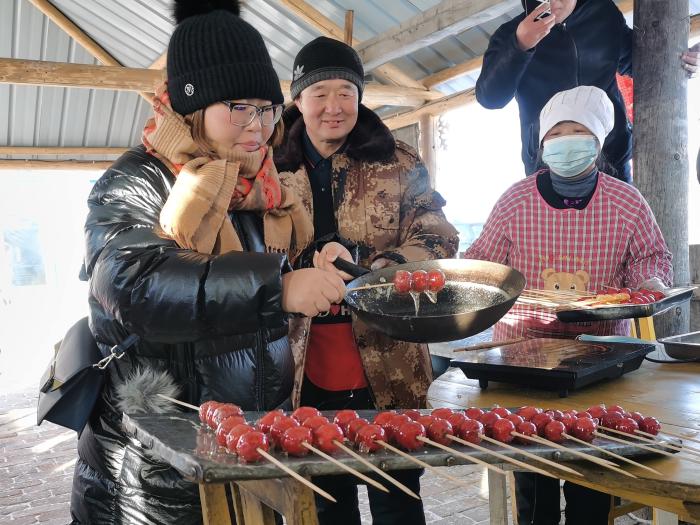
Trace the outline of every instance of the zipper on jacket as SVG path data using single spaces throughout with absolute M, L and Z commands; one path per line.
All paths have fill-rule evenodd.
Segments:
M 257 366 L 256 365 L 255 390 L 256 411 L 263 411 L 265 406 L 263 381 L 264 379 L 264 357 L 266 346 L 265 338 L 261 329 L 256 332 L 256 342 L 255 355 Z
M 572 34 L 568 31 L 567 26 L 565 21 L 562 25 L 563 30 L 568 34 L 572 42 L 574 51 L 575 64 L 576 70 L 575 85 L 577 88 L 580 84 L 580 71 L 579 56 L 577 46 Z

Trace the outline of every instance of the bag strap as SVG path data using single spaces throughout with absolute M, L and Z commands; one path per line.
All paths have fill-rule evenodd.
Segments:
M 113 359 L 120 359 L 125 355 L 126 351 L 140 341 L 140 337 L 134 334 L 131 334 L 120 343 L 114 346 L 110 350 L 110 355 L 100 360 L 99 362 L 92 365 L 95 368 L 103 370 L 108 366 Z

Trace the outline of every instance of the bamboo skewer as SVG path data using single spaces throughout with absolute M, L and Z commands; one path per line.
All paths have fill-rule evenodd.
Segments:
M 423 437 L 417 437 L 417 439 L 445 451 L 471 462 L 479 465 L 492 471 L 505 476 L 505 471 L 493 465 L 482 460 L 469 455 Z
M 393 286 L 393 282 L 388 282 L 386 283 L 380 283 L 376 284 L 366 285 L 350 288 L 347 289 L 346 292 L 357 291 L 361 290 L 377 288 L 382 287 Z
M 391 476 L 375 465 L 368 461 L 362 456 L 340 442 L 334 439 L 333 443 L 345 452 L 375 472 L 383 477 L 402 491 L 408 495 L 416 499 L 420 500 L 420 497 L 403 484 Z
M 171 402 L 196 411 L 199 411 L 199 407 L 176 399 L 163 394 L 158 393 L 157 395 L 160 397 L 165 399 Z
M 387 493 L 390 491 L 385 486 L 374 480 L 362 473 L 343 463 L 335 458 L 315 447 L 307 442 L 303 442 L 304 447 L 337 466 L 343 469 L 376 488 Z
M 323 497 L 334 503 L 338 503 L 336 499 L 328 493 L 291 469 L 277 459 L 261 448 L 257 448 L 257 452 L 266 459 L 285 472 Z
M 637 442 L 633 442 L 625 440 L 606 434 L 601 433 L 596 431 L 594 435 L 601 438 L 627 445 L 632 446 L 655 453 L 663 455 L 669 457 L 687 461 L 695 463 L 700 464 L 700 461 L 691 458 L 679 456 L 676 454 L 671 453 L 664 450 L 657 449 Z
M 598 427 L 604 430 L 620 436 L 631 437 L 645 443 L 653 444 L 661 446 L 668 448 L 677 452 L 685 452 L 692 455 L 696 455 L 700 456 L 700 452 L 693 449 L 685 449 L 682 447 L 665 442 L 656 440 L 654 440 L 633 434 L 626 433 L 618 430 L 607 427 Z
M 592 448 L 600 451 L 607 454 L 616 459 L 626 462 L 630 464 L 649 471 L 657 475 L 661 476 L 665 475 L 663 473 L 657 470 L 640 463 L 608 450 L 565 433 L 563 433 L 562 436 L 572 441 Z
M 700 439 L 696 439 L 679 433 L 673 432 L 671 432 L 667 430 L 663 430 L 660 432 L 670 436 L 685 440 L 697 443 L 700 443 Z M 698 434 L 694 434 L 694 436 L 696 435 Z
M 662 437 L 639 430 L 635 431 L 635 435 L 639 435 L 647 437 L 655 442 L 660 443 L 667 443 Z M 692 447 L 688 445 L 683 443 L 679 444 L 673 444 L 669 443 L 669 447 L 676 447 L 684 451 L 688 451 L 688 450 L 700 453 L 700 448 Z
M 581 473 L 571 468 L 548 459 L 537 456 L 537 455 L 506 443 L 501 442 L 497 440 L 481 434 L 481 439 L 488 442 L 519 453 L 528 458 L 541 462 L 558 469 L 581 477 L 585 477 Z
M 549 477 L 557 479 L 555 478 L 557 477 L 546 471 L 515 459 L 504 455 L 500 453 L 462 439 L 452 435 L 447 435 L 448 438 L 456 442 L 482 452 L 493 455 L 505 462 L 510 463 L 530 471 Z M 440 444 L 431 442 L 435 446 Z M 425 438 L 417 438 L 421 440 Z
M 609 469 L 629 477 L 638 478 L 635 475 L 623 470 L 616 464 L 603 459 L 586 454 L 576 450 L 565 447 L 559 444 L 540 437 L 531 436 L 527 436 L 517 433 L 518 437 L 538 443 L 550 446 L 557 449 L 562 450 L 587 460 L 598 465 Z
M 637 439 L 645 443 L 658 445 L 668 449 L 700 457 L 700 450 L 691 447 L 679 445 L 674 444 L 662 439 L 660 440 L 647 438 L 636 434 L 631 435 L 636 439 Z M 606 430 L 611 430 L 606 427 L 600 427 Z
M 454 477 L 423 461 L 385 442 L 385 441 L 378 440 L 374 441 L 386 449 L 395 453 L 408 460 L 412 461 L 422 467 L 452 482 L 463 486 L 470 487 L 473 485 L 458 478 Z
M 516 343 L 521 342 L 526 340 L 526 338 L 516 338 L 497 342 L 492 341 L 490 342 L 482 343 L 463 348 L 454 349 L 453 352 L 460 352 L 473 351 L 485 349 L 495 348 L 495 347 L 511 345 Z

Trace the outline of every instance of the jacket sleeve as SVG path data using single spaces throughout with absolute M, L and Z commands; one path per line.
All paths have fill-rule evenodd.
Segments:
M 504 209 L 505 195 L 498 201 L 491 212 L 486 222 L 480 235 L 466 251 L 463 258 L 470 259 L 482 260 L 504 264 L 508 264 L 510 248 L 512 243 L 507 233 L 508 229 L 507 226 L 508 220 Z
M 620 19 L 620 39 L 621 37 L 620 53 L 617 70 L 622 75 L 633 76 L 633 58 L 634 36 L 634 32 L 628 25 L 623 15 L 616 6 L 612 8 L 617 10 L 618 15 Z
M 501 26 L 492 36 L 483 60 L 483 66 L 475 87 L 476 99 L 484 107 L 490 109 L 499 109 L 505 107 L 515 95 L 521 79 L 534 55 L 534 50 L 522 51 L 518 46 L 515 34 L 516 29 L 521 17 Z
M 400 263 L 423 260 L 454 257 L 457 251 L 459 242 L 458 232 L 447 220 L 442 210 L 445 201 L 440 194 L 431 188 L 427 170 L 418 155 L 409 147 L 399 144 L 396 151 L 401 163 L 408 167 L 401 170 L 400 181 L 402 192 L 399 214 L 399 234 L 400 244 L 396 247 L 374 255 L 373 260 L 384 258 Z
M 640 196 L 640 207 L 632 224 L 633 230 L 629 245 L 628 258 L 624 271 L 624 284 L 632 288 L 636 288 L 645 281 L 654 278 L 658 278 L 667 286 L 671 286 L 673 281 L 672 256 L 666 244 L 659 227 L 647 202 Z
M 243 252 L 232 252 L 220 255 L 208 255 L 181 248 L 161 234 L 158 217 L 167 195 L 167 181 L 155 175 L 131 174 L 112 168 L 96 184 L 88 200 L 88 215 L 85 228 L 87 250 L 85 264 L 90 281 L 91 300 L 97 302 L 130 332 L 155 342 L 186 342 L 206 338 L 253 332 L 264 326 L 280 326 L 286 317 L 281 308 L 281 275 L 287 259 L 283 255 Z

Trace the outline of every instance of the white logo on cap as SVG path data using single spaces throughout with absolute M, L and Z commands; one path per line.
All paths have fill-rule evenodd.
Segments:
M 194 93 L 194 86 L 191 84 L 189 83 L 185 85 L 184 90 L 186 95 L 188 96 L 192 96 Z
M 302 65 L 298 65 L 295 69 L 293 73 L 293 80 L 297 80 L 302 76 L 304 75 L 304 66 Z

